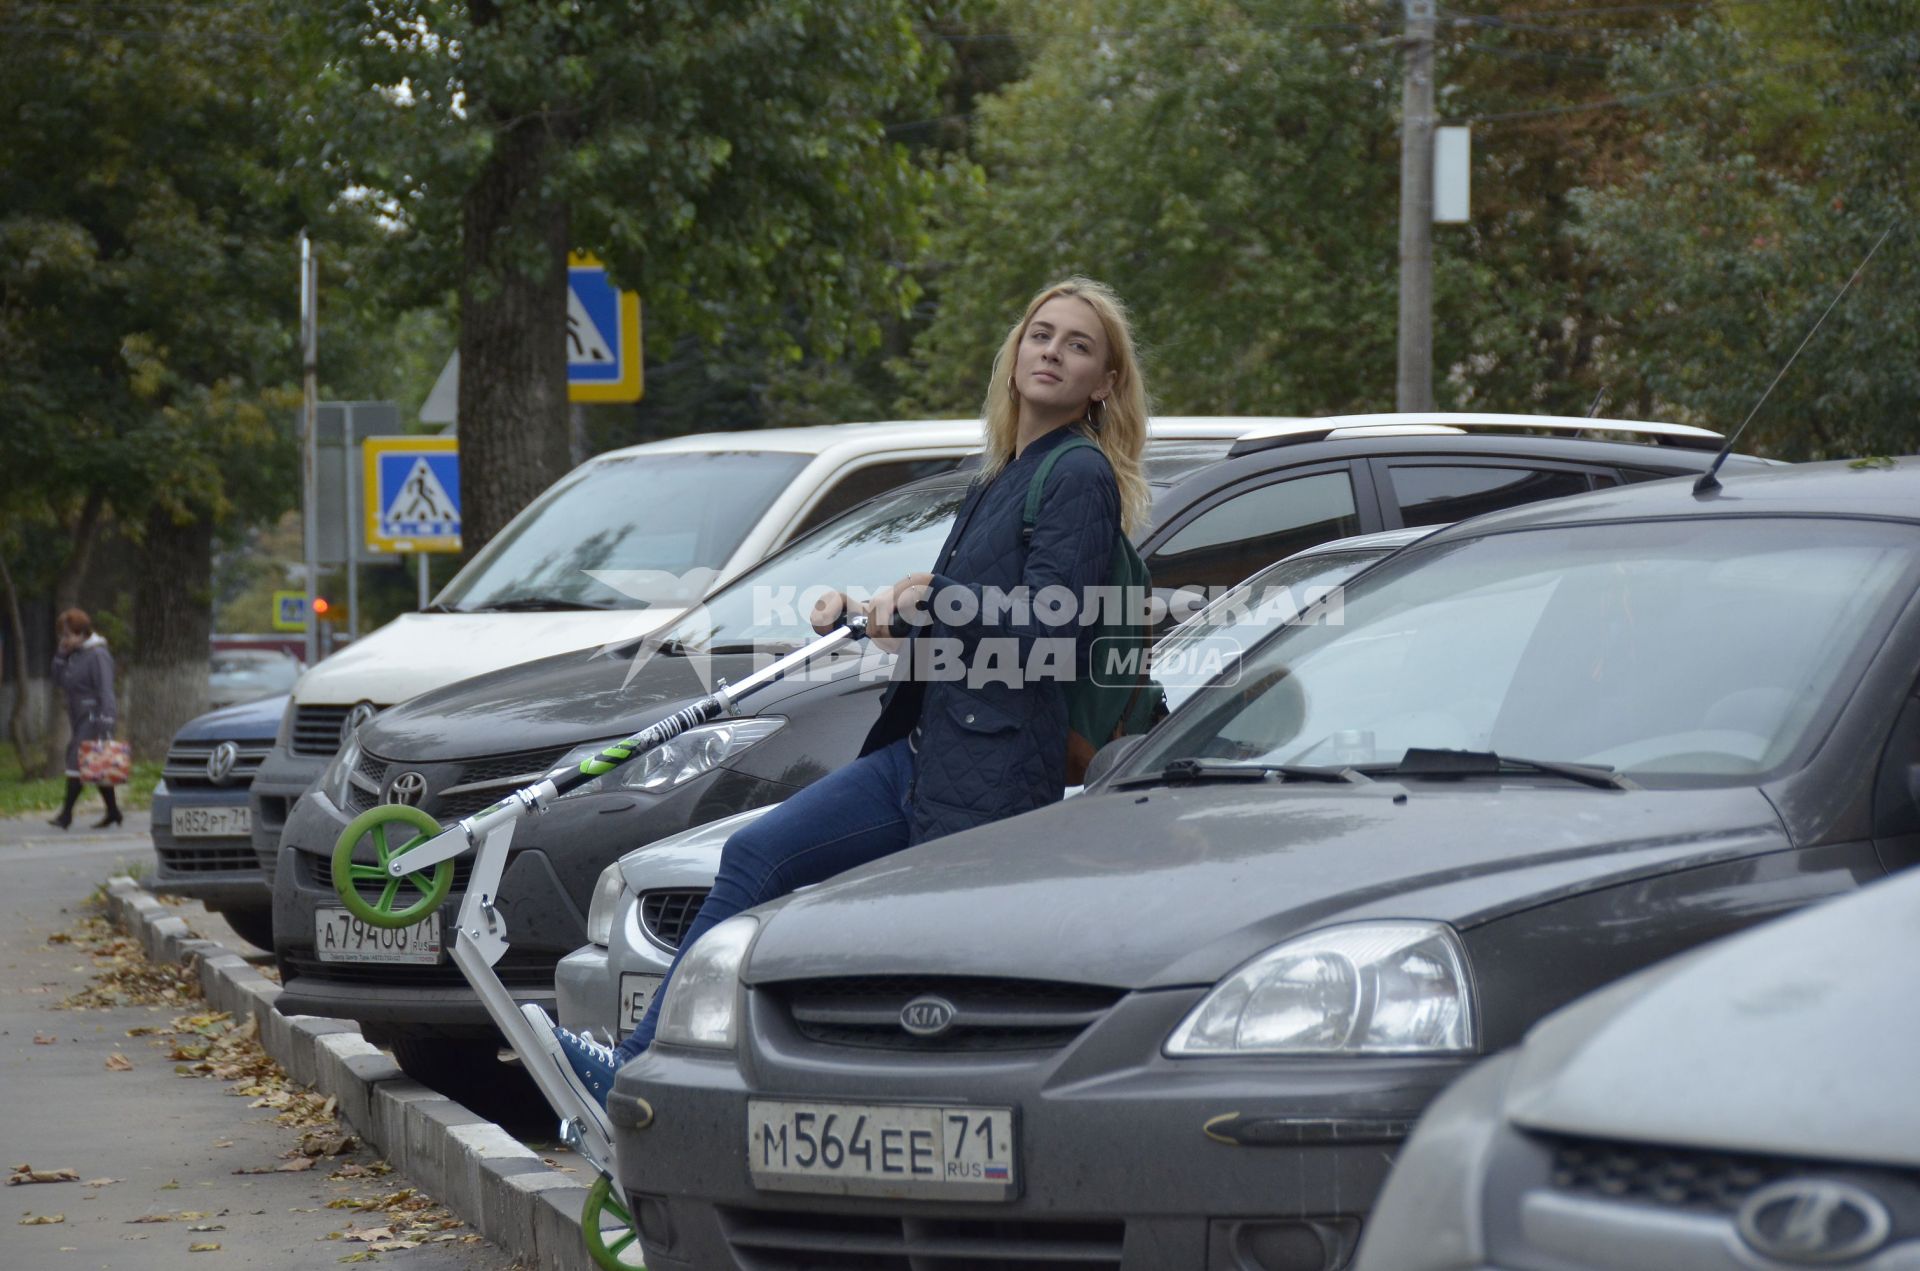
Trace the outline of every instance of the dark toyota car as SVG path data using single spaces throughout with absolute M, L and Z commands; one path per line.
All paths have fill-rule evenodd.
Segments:
M 863 1271 L 1009 1266 L 1327 1271 L 1346 1265 L 1396 1150 L 1426 1103 L 1479 1056 L 1512 1044 L 1546 1011 L 1627 973 L 1770 916 L 1855 889 L 1909 862 L 1915 839 L 1878 840 L 1872 813 L 1882 754 L 1913 739 L 1898 726 L 1920 662 L 1920 460 L 1724 475 L 1718 491 L 1664 481 L 1515 509 L 1436 532 L 1350 583 L 1340 625 L 1284 626 L 1241 659 L 1237 679 L 1201 689 L 1146 739 L 1113 743 L 1087 792 L 1063 804 L 922 845 L 728 920 L 694 946 L 668 990 L 655 1045 L 619 1072 L 610 1102 L 621 1182 L 652 1268 L 862 1267 Z
M 221 914 L 241 937 L 262 948 L 271 948 L 271 891 L 252 844 L 249 787 L 269 750 L 289 698 L 284 695 L 227 707 L 199 716 L 182 727 L 172 741 L 151 807 L 151 830 L 157 866 L 148 886 L 157 893 L 193 897 Z
M 758 654 L 793 647 L 810 637 L 797 595 L 816 585 L 878 585 L 929 564 L 969 480 L 967 473 L 933 478 L 876 500 L 792 545 L 644 643 L 535 661 L 429 692 L 366 723 L 287 819 L 275 880 L 276 951 L 285 979 L 281 1010 L 354 1019 L 418 1078 L 457 1087 L 497 1045 L 493 1029 L 446 955 L 437 915 L 400 937 L 368 932 L 341 907 L 329 881 L 329 856 L 346 821 L 380 801 L 412 802 L 445 823 L 483 808 L 510 790 L 676 710 L 704 691 L 703 674 L 737 679 Z M 1705 468 L 1717 436 L 1674 425 L 1521 417 L 1542 435 L 1520 432 L 1514 417 L 1388 416 L 1247 424 L 1237 442 L 1173 440 L 1151 448 L 1146 465 L 1155 500 L 1153 524 L 1139 540 L 1158 592 L 1204 597 L 1291 553 L 1336 537 L 1443 521 L 1475 511 Z M 571 797 L 519 832 L 501 889 L 514 944 L 497 970 L 519 999 L 552 1004 L 557 960 L 586 942 L 586 918 L 601 870 L 630 849 L 722 816 L 782 799 L 852 757 L 874 716 L 883 679 L 857 654 L 826 680 L 774 689 L 753 699 L 751 717 L 716 723 L 674 741 L 594 792 Z M 785 594 L 785 610 L 758 598 Z M 469 862 L 456 860 L 456 892 Z M 1641 440 L 1592 440 L 1586 432 Z

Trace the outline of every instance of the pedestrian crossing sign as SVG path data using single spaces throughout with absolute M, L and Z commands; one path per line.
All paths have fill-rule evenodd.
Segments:
M 572 254 L 568 263 L 567 345 L 569 400 L 576 403 L 613 403 L 638 401 L 643 395 L 639 294 L 619 291 L 609 282 L 605 267 L 590 255 Z
M 459 552 L 461 524 L 458 442 L 454 437 L 392 436 L 366 438 L 362 441 L 366 540 L 369 552 Z

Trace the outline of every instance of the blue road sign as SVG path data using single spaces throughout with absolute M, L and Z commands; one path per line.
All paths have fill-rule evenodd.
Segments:
M 568 382 L 571 402 L 631 402 L 642 397 L 642 364 L 639 299 L 637 293 L 617 291 L 608 280 L 605 268 L 590 256 L 574 255 L 569 259 L 568 334 Z
M 369 551 L 447 552 L 460 550 L 460 489 L 457 439 L 444 437 L 382 437 L 364 439 L 367 539 Z

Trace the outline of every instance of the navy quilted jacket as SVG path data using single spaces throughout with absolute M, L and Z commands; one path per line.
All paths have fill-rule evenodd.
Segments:
M 863 747 L 863 755 L 913 733 L 918 758 L 912 794 L 912 842 L 916 843 L 1032 810 L 1063 797 L 1068 727 L 1064 683 L 1060 678 L 1027 682 L 1023 671 L 1038 659 L 1067 671 L 1058 655 L 1066 649 L 1077 671 L 1086 667 L 1088 634 L 1081 603 L 1066 623 L 1048 623 L 1049 608 L 1035 604 L 1026 612 L 988 609 L 982 602 L 991 590 L 1007 596 L 1024 587 L 1031 598 L 1049 587 L 1066 587 L 1076 598 L 1105 583 L 1120 522 L 1118 485 L 1106 458 L 1094 447 L 1078 447 L 1061 456 L 1048 476 L 1030 542 L 1023 537 L 1023 513 L 1030 484 L 1046 453 L 1068 440 L 1072 430 L 1062 427 L 1032 443 L 991 481 L 971 488 L 933 568 L 933 622 L 917 630 L 882 700 L 882 714 Z M 966 669 L 955 679 L 950 655 L 958 651 Z M 920 676 L 900 678 L 916 662 Z M 946 657 L 946 673 L 935 668 L 936 657 Z

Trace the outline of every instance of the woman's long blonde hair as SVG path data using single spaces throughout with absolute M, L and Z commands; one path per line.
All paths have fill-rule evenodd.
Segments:
M 1091 306 L 1101 322 L 1109 353 L 1108 370 L 1114 373 L 1114 383 L 1103 407 L 1090 407 L 1092 418 L 1077 425 L 1102 449 L 1117 479 L 1123 529 L 1130 534 L 1146 523 L 1150 510 L 1150 496 L 1140 463 L 1148 433 L 1149 399 L 1137 359 L 1129 316 L 1121 299 L 1101 282 L 1077 276 L 1049 285 L 1033 297 L 1020 320 L 1010 329 L 996 356 L 984 408 L 986 442 L 980 480 L 991 480 L 1013 459 L 1020 423 L 1020 400 L 1011 383 L 1017 351 L 1036 310 L 1056 296 L 1075 296 Z

